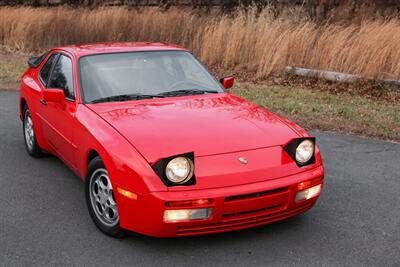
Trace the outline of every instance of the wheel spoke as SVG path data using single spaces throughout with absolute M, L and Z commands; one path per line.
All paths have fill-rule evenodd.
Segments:
M 108 199 L 111 205 L 116 205 L 116 203 L 112 192 L 111 192 L 108 197 Z

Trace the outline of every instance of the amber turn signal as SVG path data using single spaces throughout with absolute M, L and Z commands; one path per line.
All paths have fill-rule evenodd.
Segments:
M 213 200 L 211 199 L 201 199 L 197 200 L 193 200 L 181 201 L 176 201 L 166 202 L 165 205 L 167 207 L 191 207 L 206 206 L 212 204 Z
M 137 200 L 137 194 L 131 192 L 118 187 L 117 189 L 118 193 L 119 193 L 124 196 L 131 199 L 136 200 Z

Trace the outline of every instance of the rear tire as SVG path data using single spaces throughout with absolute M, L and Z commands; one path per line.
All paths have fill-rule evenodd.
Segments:
M 43 153 L 37 142 L 36 136 L 30 111 L 27 105 L 25 105 L 23 115 L 23 131 L 26 149 L 29 155 L 35 158 L 39 158 L 43 156 Z
M 100 157 L 96 157 L 89 163 L 85 186 L 85 191 L 87 206 L 91 217 L 97 227 L 104 233 L 112 237 L 120 237 L 124 236 L 124 232 L 122 228 L 120 228 L 118 208 L 115 199 L 110 179 L 104 163 Z

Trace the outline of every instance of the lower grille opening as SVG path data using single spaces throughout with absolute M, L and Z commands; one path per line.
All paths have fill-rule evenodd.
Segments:
M 286 186 L 285 188 L 281 188 L 273 190 L 264 191 L 255 193 L 246 194 L 242 195 L 238 195 L 225 198 L 225 202 L 247 199 L 252 198 L 257 198 L 263 196 L 270 195 L 283 192 L 287 190 Z
M 236 216 L 244 215 L 254 213 L 270 210 L 272 210 L 280 207 L 284 205 L 280 204 L 278 205 L 276 205 L 260 209 L 247 211 L 240 212 L 227 214 L 223 214 L 222 217 L 223 218 L 228 218 Z
M 182 236 L 195 235 L 208 234 L 229 231 L 242 229 L 252 227 L 258 226 L 270 223 L 288 218 L 306 211 L 307 210 L 312 207 L 313 203 L 310 203 L 306 205 L 295 209 L 283 211 L 271 214 L 267 214 L 245 219 L 234 221 L 224 222 L 220 222 L 212 224 L 205 225 L 191 226 L 177 226 L 177 235 Z

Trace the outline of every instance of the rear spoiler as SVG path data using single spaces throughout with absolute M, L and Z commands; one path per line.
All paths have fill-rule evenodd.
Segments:
M 45 53 L 40 56 L 34 56 L 29 58 L 27 62 L 29 66 L 29 67 L 33 68 L 37 68 L 42 62 L 46 57 L 48 53 L 47 51 L 46 53 Z

